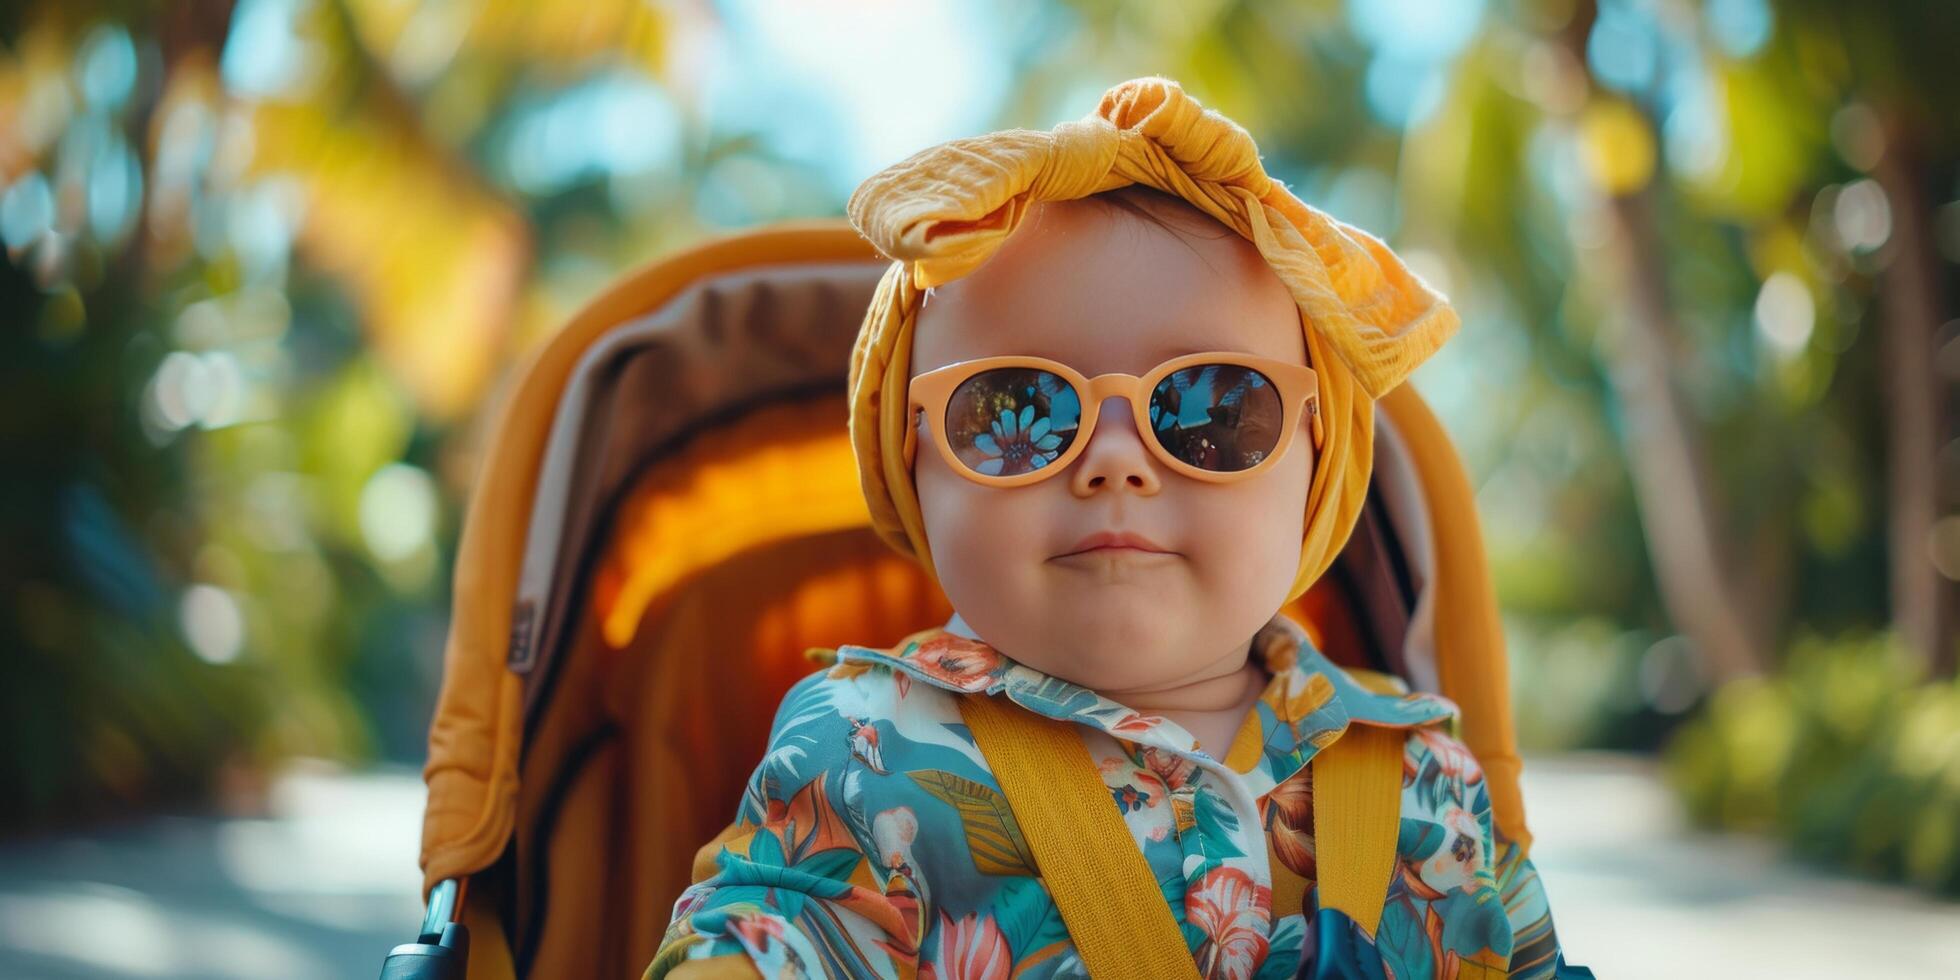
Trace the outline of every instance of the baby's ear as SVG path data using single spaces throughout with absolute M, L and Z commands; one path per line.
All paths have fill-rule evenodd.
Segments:
M 915 466 L 918 447 L 924 444 L 931 436 L 926 428 L 925 411 L 921 409 L 907 409 L 913 423 L 907 429 L 901 451 L 904 462 L 908 470 Z

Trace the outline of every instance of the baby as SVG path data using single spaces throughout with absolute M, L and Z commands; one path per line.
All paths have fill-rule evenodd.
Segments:
M 1156 888 L 1105 899 L 1171 913 L 1171 937 L 1203 978 L 1586 976 L 1562 963 L 1544 895 L 1529 860 L 1496 830 L 1479 763 L 1451 733 L 1457 708 L 1444 698 L 1356 680 L 1316 651 L 1302 628 L 1278 612 L 1331 565 L 1357 516 L 1369 476 L 1372 403 L 1455 330 L 1454 313 L 1378 242 L 1310 210 L 1265 176 L 1246 133 L 1159 77 L 1113 87 L 1095 114 L 1046 134 L 1020 130 L 928 149 L 866 182 L 852 198 L 851 218 L 895 262 L 869 312 L 853 363 L 853 434 L 875 523 L 895 547 L 921 560 L 958 612 L 889 649 L 848 645 L 785 696 L 731 832 L 703 851 L 714 863 L 682 896 L 648 976 L 1066 977 L 1108 973 L 1080 942 L 1083 928 L 1033 858 L 1027 808 L 970 722 L 975 700 L 1075 732 Z M 1313 759 L 1344 738 L 1385 732 L 1402 774 L 1394 860 L 1378 922 L 1360 926 L 1317 901 Z

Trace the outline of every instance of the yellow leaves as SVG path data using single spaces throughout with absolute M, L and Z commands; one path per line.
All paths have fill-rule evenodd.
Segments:
M 605 0 L 575 4 L 540 4 L 524 0 L 490 0 L 482 4 L 471 30 L 471 43 L 570 62 L 602 54 L 618 54 L 657 77 L 665 66 L 666 23 L 660 7 L 645 0 Z
M 906 773 L 926 791 L 954 808 L 959 814 L 976 868 L 983 873 L 995 875 L 1034 875 L 1035 862 L 1031 850 L 1011 811 L 1004 795 L 988 786 L 943 770 L 919 770 Z
M 1796 726 L 1786 703 L 1769 684 L 1758 681 L 1743 681 L 1726 686 L 1717 693 L 1711 711 L 1727 720 L 1734 720 L 1728 731 L 1733 738 L 1731 759 L 1741 784 L 1766 786 L 1783 773 L 1796 740 Z
M 871 668 L 869 664 L 859 661 L 851 662 L 838 662 L 826 672 L 826 677 L 832 680 L 849 680 L 867 673 Z
M 1237 772 L 1249 772 L 1258 761 L 1263 750 L 1263 726 L 1257 711 L 1247 713 L 1223 761 L 1225 765 Z
M 1750 267 L 1759 280 L 1766 280 L 1778 272 L 1789 272 L 1800 275 L 1811 265 L 1801 229 L 1786 221 L 1776 221 L 1751 228 L 1746 246 Z
M 412 434 L 412 411 L 395 385 L 367 358 L 352 361 L 330 381 L 300 417 L 303 472 L 317 480 L 331 526 L 348 543 L 360 542 L 359 497 L 368 478 L 379 468 L 401 457 Z
M 1325 675 L 1318 673 L 1306 674 L 1306 681 L 1296 689 L 1288 692 L 1283 703 L 1277 707 L 1283 722 L 1296 723 L 1310 715 L 1328 702 L 1334 695 L 1332 684 Z
M 64 130 L 77 98 L 68 79 L 70 57 L 78 39 L 52 6 L 33 11 L 26 26 L 6 48 L 0 48 L 0 134 L 7 134 L 0 142 L 0 188 L 10 184 L 35 164 L 36 155 L 54 142 Z
M 1485 947 L 1458 962 L 1455 975 L 1461 980 L 1482 980 L 1486 978 L 1500 978 L 1509 976 L 1508 969 L 1508 958 Z M 1456 952 L 1452 951 L 1449 955 L 1456 956 Z
M 665 6 L 643 0 L 584 0 L 578 3 L 537 3 L 526 0 L 492 0 L 420 4 L 391 0 L 351 0 L 347 9 L 364 46 L 386 57 L 410 77 L 427 71 L 431 63 L 461 49 L 492 54 L 500 59 L 574 65 L 600 58 L 621 59 L 657 77 L 667 64 L 670 13 Z
M 1194 788 L 1181 788 L 1170 795 L 1175 830 L 1180 835 L 1196 826 L 1194 794 Z
M 1714 216 L 1736 219 L 1763 219 L 1781 212 L 1804 184 L 1817 153 L 1826 143 L 1826 124 L 1816 117 L 1816 109 L 1801 91 L 1773 75 L 1771 66 L 1757 62 L 1711 66 L 1710 112 L 1716 115 L 1715 125 L 1724 128 L 1722 157 L 1702 178 L 1683 182 L 1698 206 Z
M 1601 99 L 1587 107 L 1579 120 L 1579 144 L 1582 162 L 1593 183 L 1605 193 L 1616 196 L 1630 195 L 1646 186 L 1653 176 L 1656 160 L 1655 138 L 1647 119 L 1632 105 L 1618 99 Z
M 301 17 L 300 31 L 325 58 L 299 97 L 249 105 L 253 175 L 292 175 L 305 190 L 306 208 L 298 244 L 306 261 L 346 283 L 381 359 L 413 394 L 422 412 L 444 422 L 474 407 L 496 367 L 508 356 L 512 329 L 523 309 L 531 254 L 524 217 L 483 184 L 449 147 L 464 137 L 431 122 L 430 112 L 444 119 L 481 116 L 451 102 L 488 97 L 481 84 L 447 85 L 445 73 L 480 71 L 473 66 L 538 64 L 585 71 L 596 62 L 625 63 L 658 78 L 665 73 L 672 9 L 640 0 L 603 0 L 574 4 L 531 4 L 515 0 L 417 5 L 388 0 L 352 0 L 343 20 L 319 11 Z M 436 79 L 432 92 L 451 95 L 419 109 L 388 80 L 412 87 Z
M 527 233 L 521 219 L 397 114 L 336 115 L 331 107 L 310 103 L 263 104 L 251 115 L 255 134 L 254 171 L 294 174 L 305 187 L 308 205 L 298 244 L 311 263 L 344 281 L 361 305 L 377 351 L 428 414 L 447 420 L 471 408 L 502 354 L 516 298 L 529 261 Z

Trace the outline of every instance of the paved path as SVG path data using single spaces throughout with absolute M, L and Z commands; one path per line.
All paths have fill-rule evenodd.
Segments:
M 1524 790 L 1535 840 L 1534 851 L 1568 960 L 1592 967 L 1601 978 L 1830 978 L 1834 980 L 1883 980 L 1887 978 L 1960 978 L 1960 904 L 1791 863 L 1767 840 L 1688 832 L 1648 759 L 1599 754 L 1527 759 Z
M 347 774 L 301 767 L 279 781 L 268 820 L 162 816 L 57 838 L 0 843 L 0 976 L 11 980 L 291 978 L 373 978 L 388 947 L 408 939 L 419 918 L 415 857 L 422 786 L 412 770 Z M 1787 863 L 1764 841 L 1684 833 L 1669 799 L 1646 760 L 1612 755 L 1572 755 L 1528 760 L 1525 790 L 1539 844 L 1535 851 L 1568 955 L 1606 978 L 1960 978 L 1960 905 Z
M 412 939 L 420 920 L 416 855 L 423 787 L 413 770 L 347 775 L 304 767 L 279 780 L 272 795 L 270 820 L 164 816 L 54 840 L 12 841 L 0 846 L 0 976 L 9 980 L 98 978 L 373 980 L 389 947 Z

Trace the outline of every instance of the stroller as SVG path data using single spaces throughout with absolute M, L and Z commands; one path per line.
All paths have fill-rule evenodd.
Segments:
M 945 621 L 952 608 L 919 568 L 887 549 L 871 531 L 848 438 L 845 393 L 850 347 L 886 262 L 842 219 L 783 223 L 707 242 L 633 272 L 579 313 L 521 372 L 490 435 L 456 558 L 452 622 L 425 776 L 429 789 L 421 854 L 428 911 L 417 941 L 395 947 L 382 978 L 628 977 L 649 963 L 700 848 L 727 827 L 746 778 L 761 758 L 776 705 L 793 682 L 819 668 L 806 653 L 847 643 L 883 644 Z M 1417 393 L 1405 384 L 1377 403 L 1374 473 L 1362 515 L 1333 568 L 1285 610 L 1336 664 L 1397 675 L 1414 690 L 1441 692 L 1462 707 L 1461 735 L 1485 769 L 1497 826 L 1527 848 L 1502 637 L 1467 476 L 1443 429 Z

